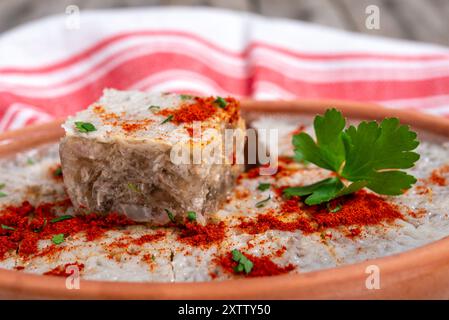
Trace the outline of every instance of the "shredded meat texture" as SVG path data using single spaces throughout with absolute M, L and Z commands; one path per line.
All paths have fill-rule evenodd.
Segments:
M 180 99 L 174 104 L 157 107 L 157 111 L 150 111 L 145 103 L 140 102 L 132 107 L 139 111 L 138 115 L 114 113 L 116 102 L 113 98 L 106 95 L 102 99 L 112 99 L 114 103 L 110 106 L 104 101 L 92 107 L 95 118 L 99 122 L 97 136 L 69 132 L 61 139 L 59 151 L 66 190 L 77 212 L 84 207 L 91 211 L 104 213 L 121 212 L 134 220 L 158 224 L 168 222 L 165 209 L 170 209 L 175 219 L 182 219 L 188 211 L 195 211 L 201 224 L 208 219 L 208 214 L 218 209 L 235 184 L 235 179 L 244 169 L 244 165 L 226 161 L 207 161 L 203 158 L 200 163 L 184 160 L 179 163 L 173 160 L 173 143 L 179 140 L 183 149 L 194 154 L 206 150 L 207 143 L 194 143 L 187 135 L 195 135 L 193 122 L 201 121 L 201 130 L 214 129 L 209 140 L 220 141 L 225 138 L 226 130 L 231 129 L 245 133 L 245 122 L 240 116 L 239 102 L 233 98 L 225 98 L 220 105 L 216 101 L 217 97 L 192 97 L 186 100 Z M 113 127 L 114 139 L 101 140 L 110 136 L 109 126 Z M 223 149 L 220 159 L 228 156 Z M 176 130 L 168 130 L 173 124 L 177 126 Z M 122 104 L 133 103 L 126 99 Z M 91 112 L 83 116 L 93 116 Z M 138 142 L 133 138 L 138 136 Z M 153 95 L 148 94 L 147 99 Z M 73 125 L 70 121 L 67 125 Z

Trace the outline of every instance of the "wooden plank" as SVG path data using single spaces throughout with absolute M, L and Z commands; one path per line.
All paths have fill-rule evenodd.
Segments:
M 246 11 L 253 11 L 256 9 L 254 1 L 246 0 L 209 0 L 206 4 L 213 7 L 224 8 L 233 10 Z
M 0 32 L 29 21 L 53 14 L 60 14 L 65 12 L 65 8 L 69 5 L 77 5 L 82 9 L 164 5 L 209 6 L 258 13 L 271 17 L 282 17 L 303 20 L 338 28 L 371 34 L 439 43 L 449 46 L 449 18 L 449 1 L 445 0 L 309 0 L 282 1 L 278 0 L 41 0 L 37 1 L 28 0 L 0 1 Z M 366 28 L 365 23 L 366 15 L 365 10 L 368 5 L 377 5 L 380 9 L 380 21 L 381 25 L 379 30 L 370 30 Z
M 160 0 L 116 0 L 116 7 L 130 7 L 143 6 L 141 7 L 148 6 L 153 6 L 158 5 L 160 4 Z M 99 0 L 93 0 L 93 2 L 98 2 Z
M 161 2 L 158 0 L 79 0 L 75 1 L 71 1 L 72 3 L 79 6 L 81 10 L 84 9 L 89 9 L 114 8 L 123 7 L 146 6 L 152 6 L 157 5 Z
M 41 0 L 37 1 L 29 0 L 16 0 L 12 1 L 0 1 L 0 33 L 23 23 L 50 15 L 57 14 L 64 14 L 67 6 L 72 5 L 77 5 L 81 11 L 84 9 L 110 8 L 119 7 L 154 5 L 159 4 L 159 0 Z
M 413 39 L 421 41 L 433 42 L 442 44 L 449 45 L 448 28 L 447 16 L 440 10 L 442 3 L 438 3 L 426 0 L 390 1 L 391 9 L 395 13 L 398 20 L 409 32 Z
M 259 0 L 260 4 L 260 13 L 267 16 L 283 17 L 308 21 L 328 26 L 344 29 L 351 29 L 351 27 L 346 20 L 339 9 L 333 4 L 334 0 L 326 0 L 304 1 L 305 0 L 287 1 Z
M 160 5 L 175 5 L 190 6 L 194 6 L 205 5 L 207 1 L 203 0 L 160 0 Z
M 347 14 L 348 18 L 353 21 L 353 30 L 355 31 L 374 35 L 401 38 L 412 38 L 412 35 L 409 34 L 404 26 L 398 22 L 396 15 L 390 10 L 390 5 L 388 1 L 380 0 L 360 0 L 356 1 L 352 0 L 336 0 Z M 366 26 L 366 20 L 368 16 L 366 13 L 366 8 L 371 5 L 374 5 L 378 7 L 380 11 L 380 29 L 368 29 Z
M 37 3 L 32 3 L 27 0 L 19 0 L 15 1 L 0 1 L 0 31 L 4 31 L 29 20 L 33 17 L 33 14 L 36 9 Z

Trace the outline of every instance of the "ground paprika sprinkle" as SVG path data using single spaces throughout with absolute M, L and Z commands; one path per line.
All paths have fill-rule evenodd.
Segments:
M 432 184 L 440 186 L 444 186 L 448 185 L 448 182 L 445 176 L 445 175 L 449 173 L 449 165 L 445 165 L 432 171 L 430 177 L 429 176 L 428 181 Z
M 340 207 L 339 211 L 330 213 L 326 206 L 313 206 L 306 209 L 312 216 L 313 221 L 317 223 L 320 229 L 340 227 L 341 226 L 355 226 L 378 225 L 384 222 L 391 222 L 397 219 L 403 219 L 403 216 L 397 207 L 389 203 L 379 196 L 362 190 L 347 196 L 342 199 L 337 199 L 333 201 L 337 203 L 331 203 L 332 209 L 338 203 Z
M 299 197 L 293 197 L 287 200 L 281 196 L 284 187 L 280 187 L 275 189 L 281 202 L 280 206 L 277 212 L 269 211 L 264 214 L 259 214 L 255 219 L 242 221 L 237 227 L 250 234 L 262 233 L 271 230 L 291 231 L 300 230 L 306 234 L 316 232 L 321 232 L 329 228 L 352 227 L 346 234 L 350 239 L 359 236 L 362 232 L 361 227 L 368 225 L 379 225 L 384 222 L 391 222 L 397 219 L 403 219 L 403 216 L 397 207 L 389 203 L 379 196 L 362 190 L 350 195 L 334 200 L 329 203 L 329 208 L 325 205 L 315 206 L 309 206 L 302 204 Z M 284 222 L 281 217 L 294 213 L 298 215 L 293 221 Z M 335 208 L 338 206 L 339 210 L 335 212 L 330 212 L 330 208 Z
M 199 224 L 195 223 L 186 222 L 184 225 L 180 226 L 180 232 L 178 238 L 180 242 L 194 246 L 203 246 L 207 247 L 215 243 L 221 242 L 225 237 L 225 225 L 223 221 L 217 224 L 210 223 L 204 226 Z
M 178 124 L 183 123 L 191 123 L 195 121 L 205 121 L 217 112 L 217 107 L 213 105 L 213 98 L 195 98 L 195 102 L 183 104 L 179 109 L 165 109 L 158 112 L 159 115 L 168 116 L 172 115 L 173 117 L 172 121 Z
M 184 103 L 177 109 L 164 109 L 157 113 L 158 115 L 169 116 L 173 116 L 172 121 L 177 124 L 184 123 L 188 124 L 197 121 L 204 121 L 217 114 L 218 113 L 229 122 L 233 122 L 239 118 L 239 102 L 233 98 L 226 98 L 225 100 L 227 104 L 225 108 L 221 108 L 215 103 L 216 97 L 195 97 L 193 102 Z M 189 134 L 193 130 L 189 129 Z M 220 112 L 221 109 L 225 112 Z
M 84 264 L 76 262 L 74 263 L 68 263 L 64 265 L 60 265 L 49 271 L 44 273 L 44 275 L 48 275 L 57 276 L 66 277 L 71 274 L 67 272 L 66 271 L 68 266 L 77 266 L 80 273 L 81 272 L 82 272 L 84 268 Z
M 292 263 L 282 267 L 273 262 L 269 256 L 265 256 L 257 257 L 250 254 L 244 253 L 245 257 L 246 257 L 253 263 L 253 267 L 251 271 L 247 274 L 243 272 L 238 274 L 243 275 L 247 277 L 257 277 L 272 276 L 277 275 L 284 274 L 296 269 L 296 268 Z M 224 271 L 228 273 L 235 274 L 235 268 L 238 264 L 238 262 L 234 261 L 230 252 L 227 255 L 215 257 L 214 261 L 217 265 L 222 267 Z
M 93 110 L 102 120 L 105 125 L 110 125 L 115 127 L 119 126 L 127 133 L 131 133 L 140 130 L 146 130 L 149 124 L 151 124 L 154 120 L 150 119 L 126 120 L 126 114 L 127 113 L 123 112 L 119 115 L 115 113 L 111 112 L 107 113 L 103 106 L 98 105 L 94 106 Z
M 205 121 L 217 112 L 217 107 L 212 103 L 211 98 L 205 99 L 197 98 L 195 104 L 186 104 L 182 105 L 179 109 L 173 111 L 173 121 L 177 123 L 191 123 L 195 121 Z
M 258 214 L 255 220 L 243 221 L 237 226 L 241 229 L 250 234 L 257 234 L 265 232 L 269 230 L 293 231 L 300 230 L 306 233 L 311 233 L 315 231 L 315 229 L 312 225 L 310 220 L 306 218 L 302 217 L 297 217 L 295 220 L 287 222 L 282 221 L 279 217 L 274 216 L 271 212 L 267 214 Z
M 144 119 L 142 120 L 124 121 L 120 124 L 122 128 L 125 132 L 130 133 L 140 130 L 146 130 L 149 124 L 153 122 L 153 120 L 148 119 Z
M 42 250 L 37 249 L 39 240 L 50 239 L 55 235 L 62 234 L 66 237 L 81 232 L 85 232 L 87 240 L 90 241 L 102 236 L 106 231 L 135 224 L 136 223 L 122 215 L 115 213 L 104 215 L 90 214 L 75 216 L 69 219 L 58 221 L 53 220 L 57 217 L 57 211 L 64 211 L 71 205 L 70 200 L 66 200 L 57 202 L 41 204 L 35 207 L 28 202 L 24 202 L 19 206 L 10 206 L 0 211 L 0 224 L 10 227 L 7 229 L 2 228 L 0 232 L 0 259 L 6 258 L 8 252 L 17 251 L 22 258 L 26 258 L 34 255 L 49 254 L 56 251 L 59 246 L 52 245 Z
M 132 243 L 138 245 L 142 245 L 146 243 L 149 243 L 158 241 L 163 239 L 166 235 L 166 233 L 162 231 L 160 231 L 154 234 L 150 234 L 144 235 L 138 238 L 133 240 Z

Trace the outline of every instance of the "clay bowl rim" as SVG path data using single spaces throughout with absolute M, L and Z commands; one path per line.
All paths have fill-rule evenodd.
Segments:
M 81 280 L 80 290 L 67 290 L 65 284 L 65 278 L 29 274 L 12 270 L 0 269 L 0 292 L 10 297 L 100 299 L 273 299 L 318 298 L 334 298 L 387 297 L 398 298 L 393 291 L 371 290 L 366 289 L 365 282 L 367 276 L 366 267 L 376 264 L 382 271 L 382 278 L 388 288 L 403 281 L 429 276 L 433 271 L 449 263 L 449 236 L 429 244 L 397 254 L 339 267 L 314 271 L 302 274 L 292 274 L 269 277 L 208 282 L 182 283 L 164 283 L 152 282 L 144 283 L 99 281 L 95 280 Z M 320 113 L 330 107 L 335 107 L 342 111 L 347 118 L 372 119 L 381 119 L 385 117 L 399 117 L 402 122 L 439 135 L 449 137 L 449 119 L 408 111 L 384 108 L 376 104 L 333 100 L 259 101 L 247 100 L 242 102 L 242 110 L 248 112 L 311 114 Z M 47 124 L 29 126 L 23 129 L 7 132 L 0 135 L 0 156 L 5 156 L 35 146 L 56 140 L 64 134 L 60 126 L 62 120 L 56 120 Z

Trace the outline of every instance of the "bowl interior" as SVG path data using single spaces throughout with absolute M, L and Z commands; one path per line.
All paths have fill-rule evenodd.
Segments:
M 395 255 L 337 268 L 300 274 L 218 282 L 186 283 L 115 283 L 99 281 L 81 281 L 80 290 L 67 290 L 65 284 L 65 280 L 57 277 L 33 275 L 9 270 L 0 270 L 0 296 L 12 298 L 65 298 L 162 299 L 211 299 L 218 298 L 249 299 L 279 298 L 288 299 L 307 298 L 406 298 L 449 297 L 449 239 L 446 238 L 426 246 Z M 449 120 L 411 112 L 385 109 L 377 105 L 335 101 L 243 101 L 242 106 L 244 116 L 250 119 L 256 114 L 284 113 L 311 116 L 332 106 L 342 110 L 346 117 L 353 119 L 380 119 L 393 116 L 399 117 L 401 121 L 419 129 L 430 139 L 446 139 L 449 135 Z M 25 128 L 0 135 L 0 156 L 5 157 L 27 149 L 51 142 L 55 142 L 62 137 L 61 119 L 50 123 Z M 367 266 L 378 266 L 382 272 L 382 290 L 370 290 L 366 288 Z

